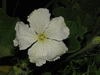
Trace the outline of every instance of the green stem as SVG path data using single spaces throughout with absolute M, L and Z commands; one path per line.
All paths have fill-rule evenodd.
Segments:
M 15 8 L 13 13 L 12 17 L 14 17 L 15 12 L 19 3 L 19 0 L 18 0 Z
M 48 3 L 45 7 L 46 8 L 47 8 L 55 1 L 53 0 L 52 1 Z
M 2 0 L 2 8 L 5 13 L 6 13 L 6 0 Z
M 85 48 L 84 48 L 73 54 L 66 59 L 67 60 L 68 60 L 76 56 L 76 55 L 80 55 L 79 54 L 84 52 L 88 50 L 89 49 L 93 48 L 95 45 L 93 47 L 93 43 L 88 44 Z

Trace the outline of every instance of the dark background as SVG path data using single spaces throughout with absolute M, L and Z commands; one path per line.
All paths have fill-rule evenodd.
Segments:
M 34 11 L 34 9 L 42 8 L 46 8 L 44 7 L 52 0 L 5 0 L 7 1 L 6 6 L 7 4 L 7 11 L 6 12 L 8 16 L 13 17 L 19 17 L 21 20 L 26 19 L 29 14 L 33 11 Z M 2 0 L 0 0 L 0 7 L 2 7 Z

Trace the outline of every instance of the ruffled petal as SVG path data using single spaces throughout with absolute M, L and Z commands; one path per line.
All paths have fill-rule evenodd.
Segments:
M 27 20 L 29 21 L 31 27 L 33 27 L 36 32 L 39 33 L 43 33 L 46 28 L 46 26 L 47 28 L 50 21 L 50 17 L 49 10 L 45 8 L 40 8 L 37 10 L 35 10 L 29 15 Z
M 58 41 L 48 39 L 44 44 L 44 48 L 43 55 L 44 59 L 46 59 L 48 61 L 54 61 L 60 58 L 61 55 L 64 54 L 67 50 L 68 52 L 68 49 L 65 44 L 61 41 L 58 42 Z
M 19 45 L 20 50 L 26 49 L 27 48 L 33 43 L 37 40 L 36 37 L 37 36 L 33 29 L 28 27 L 28 25 L 26 25 L 22 22 L 17 22 L 16 26 L 15 27 L 16 32 L 16 36 L 15 40 L 13 40 L 15 46 Z
M 41 66 L 46 63 L 46 61 L 43 57 L 43 52 L 44 48 L 43 44 L 44 45 L 41 41 L 41 44 L 40 42 L 36 42 L 28 51 L 29 58 L 31 63 L 36 63 L 36 66 Z
M 16 38 L 13 40 L 14 46 L 18 46 L 18 42 Z
M 46 34 L 48 38 L 57 40 L 61 40 L 66 39 L 69 35 L 70 31 L 69 33 L 69 29 L 66 25 L 64 21 L 64 18 L 60 16 L 60 17 L 53 18 L 50 23 L 49 27 L 45 30 L 45 34 Z

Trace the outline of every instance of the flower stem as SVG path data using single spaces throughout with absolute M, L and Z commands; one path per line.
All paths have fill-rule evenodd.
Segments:
M 54 1 L 53 0 L 49 2 L 45 7 L 46 8 L 48 8 Z
M 84 48 L 73 54 L 69 56 L 66 60 L 68 60 L 76 56 L 76 55 L 80 55 L 79 54 L 84 52 L 87 51 L 87 50 L 92 48 L 93 46 L 93 44 L 91 43 L 89 44 Z

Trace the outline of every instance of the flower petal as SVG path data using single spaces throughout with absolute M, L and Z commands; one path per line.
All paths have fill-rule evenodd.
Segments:
M 69 33 L 69 29 L 66 25 L 64 21 L 64 18 L 62 17 L 57 17 L 53 19 L 52 19 L 48 28 L 46 29 L 45 34 L 46 34 L 48 38 L 52 39 L 61 40 L 66 39 L 69 35 L 70 31 Z
M 41 33 L 45 31 L 44 30 L 46 29 L 46 26 L 47 28 L 50 21 L 50 17 L 49 10 L 45 8 L 39 8 L 38 10 L 34 10 L 30 15 L 28 18 L 28 20 L 30 24 L 30 26 L 34 28 L 34 29 L 37 33 Z
M 14 46 L 18 46 L 18 42 L 16 38 L 13 40 Z
M 44 43 L 44 48 L 43 55 L 44 59 L 48 60 L 49 61 L 54 61 L 60 58 L 61 55 L 65 53 L 68 49 L 65 44 L 61 41 L 58 42 L 58 41 L 48 39 L 47 42 Z
M 43 46 L 44 48 L 43 43 L 37 42 L 28 50 L 28 54 L 29 56 L 30 62 L 35 63 L 36 63 L 36 66 L 41 66 L 46 63 L 46 61 L 43 57 Z
M 14 41 L 13 41 L 15 46 L 19 45 L 20 49 L 20 50 L 28 48 L 30 45 L 36 41 L 36 36 L 37 36 L 33 29 L 28 27 L 28 25 L 26 25 L 22 22 L 17 22 L 17 23 L 15 27 L 16 33 L 16 37 Z

